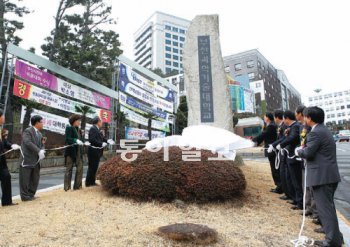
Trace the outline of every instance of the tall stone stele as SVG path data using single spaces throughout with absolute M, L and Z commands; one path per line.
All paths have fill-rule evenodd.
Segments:
M 184 71 L 184 76 L 186 88 L 188 109 L 188 126 L 197 125 L 209 125 L 233 131 L 233 127 L 232 114 L 228 84 L 224 69 L 219 37 L 219 19 L 218 15 L 201 15 L 195 17 L 188 30 L 186 40 L 184 47 L 183 63 Z

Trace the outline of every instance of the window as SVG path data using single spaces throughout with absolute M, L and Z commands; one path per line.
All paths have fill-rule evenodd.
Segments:
M 173 32 L 178 32 L 178 28 L 174 27 L 172 28 Z
M 236 71 L 243 69 L 242 68 L 242 67 L 241 63 L 237 63 L 239 64 L 235 64 L 234 67 Z
M 173 59 L 175 60 L 179 60 L 179 57 L 177 55 L 173 55 Z
M 257 62 L 259 69 L 261 66 L 261 62 L 259 60 L 258 63 Z
M 171 38 L 171 34 L 169 33 L 165 33 L 165 37 L 167 38 Z
M 180 41 L 184 42 L 185 41 L 185 37 L 180 37 Z
M 179 53 L 179 50 L 175 48 L 173 48 L 173 52 L 175 53 Z
M 167 51 L 171 51 L 171 48 L 168 46 L 166 46 L 165 49 Z
M 165 25 L 165 29 L 167 30 L 171 30 L 171 26 L 167 25 Z
M 185 30 L 181 29 L 179 29 L 179 31 L 181 34 L 185 34 Z
M 345 110 L 345 106 L 341 106 L 342 111 L 344 108 Z
M 165 62 L 166 65 L 171 65 L 171 61 L 167 60 Z
M 171 41 L 167 39 L 166 38 L 165 42 L 167 45 L 171 45 Z
M 178 40 L 178 36 L 176 35 L 172 35 L 172 38 L 176 40 Z
M 182 57 L 180 57 L 180 61 L 182 61 Z
M 178 62 L 173 62 L 173 66 L 176 67 L 178 67 L 179 66 Z
M 256 83 L 256 88 L 260 88 L 261 87 L 261 83 Z
M 179 43 L 174 41 L 173 42 L 173 46 L 178 46 Z
M 247 68 L 253 68 L 255 64 L 253 60 L 249 60 L 251 61 L 247 61 Z
M 165 55 L 166 58 L 171 58 L 171 54 L 167 53 Z
M 260 74 L 258 76 L 260 80 L 262 77 L 262 75 Z
M 249 79 L 254 79 L 255 77 L 255 76 L 254 72 L 248 74 Z
M 350 109 L 350 105 L 347 105 L 347 109 Z
M 167 67 L 166 68 L 166 74 L 172 73 L 171 72 L 171 68 Z
M 179 44 L 180 48 L 183 48 L 183 43 L 181 43 Z

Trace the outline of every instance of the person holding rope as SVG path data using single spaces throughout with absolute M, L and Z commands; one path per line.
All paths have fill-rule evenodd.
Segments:
M 306 187 L 312 187 L 314 199 L 316 203 L 318 215 L 322 225 L 322 227 L 326 235 L 326 239 L 322 241 L 315 241 L 315 246 L 332 247 L 340 247 L 343 243 L 343 236 L 339 229 L 339 225 L 334 202 L 334 195 L 338 185 L 341 180 L 338 167 L 336 153 L 336 146 L 332 134 L 324 124 L 325 113 L 320 107 L 308 107 L 305 113 L 306 124 L 312 128 L 307 138 L 305 147 L 300 147 L 295 150 L 295 154 L 304 159 L 306 159 Z
M 265 157 L 269 158 L 268 159 L 270 164 L 272 176 L 276 188 L 270 190 L 272 192 L 280 194 L 283 193 L 281 186 L 280 176 L 279 171 L 279 169 L 276 169 L 275 165 L 276 159 L 276 154 L 277 153 L 273 152 L 268 153 L 267 150 L 269 146 L 270 145 L 277 140 L 277 127 L 275 123 L 274 122 L 274 117 L 272 113 L 266 113 L 264 117 L 264 121 L 266 125 L 264 129 L 261 134 L 257 136 L 252 139 L 253 142 L 257 143 L 257 147 L 258 146 L 263 142 L 264 142 L 265 152 L 264 151 Z
M 31 201 L 35 199 L 35 194 L 37 190 L 39 182 L 40 176 L 40 161 L 45 158 L 45 146 L 44 148 L 45 141 L 42 136 L 40 132 L 43 128 L 43 119 L 40 115 L 36 115 L 31 118 L 31 127 L 29 127 L 23 132 L 22 137 L 22 142 L 21 147 L 24 157 L 21 158 L 20 168 L 19 172 L 20 192 L 20 196 L 22 201 Z
M 7 140 L 8 132 L 7 130 L 3 129 L 0 128 L 0 156 L 1 154 L 0 161 L 0 179 L 1 183 L 2 195 L 1 202 L 2 206 L 10 206 L 17 205 L 17 203 L 13 203 L 12 200 L 12 196 L 11 177 L 10 173 L 8 169 L 7 162 L 5 154 L 5 150 L 17 150 L 21 147 L 20 146 L 16 144 L 12 144 Z M 5 117 L 2 110 L 0 110 L 0 125 L 2 126 L 5 122 Z
M 82 137 L 82 133 L 79 128 L 81 123 L 81 116 L 74 113 L 69 119 L 70 125 L 67 126 L 65 132 L 65 144 L 69 146 L 65 150 L 65 164 L 66 170 L 64 180 L 64 190 L 67 191 L 71 189 L 71 183 L 73 168 L 73 166 L 76 166 L 76 170 L 73 189 L 77 190 L 82 188 L 83 168 L 82 155 L 82 148 L 83 144 Z

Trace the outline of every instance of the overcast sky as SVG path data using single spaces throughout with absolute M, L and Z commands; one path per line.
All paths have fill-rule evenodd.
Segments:
M 106 0 L 113 7 L 112 14 L 117 21 L 117 25 L 110 27 L 120 34 L 120 39 L 125 55 L 133 59 L 133 34 L 146 19 L 156 11 L 160 11 L 190 20 L 200 14 L 218 14 L 220 22 L 220 35 L 222 50 L 224 56 L 256 48 L 277 68 L 284 70 L 289 80 L 304 98 L 312 93 L 314 88 L 321 88 L 325 92 L 340 90 L 350 88 L 350 77 L 348 73 L 350 65 L 350 16 L 349 11 L 350 5 L 348 0 L 327 1 L 321 0 L 292 0 L 288 1 L 274 0 L 219 0 L 215 1 L 211 0 L 178 0 L 174 1 L 164 0 L 130 0 L 124 1 Z M 20 34 L 23 39 L 21 46 L 26 49 L 32 46 L 36 48 L 38 54 L 43 40 L 50 32 L 54 25 L 54 17 L 59 0 L 24 0 L 23 4 L 29 7 L 34 12 L 24 17 L 25 28 Z

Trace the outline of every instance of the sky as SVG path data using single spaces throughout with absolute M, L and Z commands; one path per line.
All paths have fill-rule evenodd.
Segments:
M 197 15 L 206 14 L 218 14 L 220 23 L 220 35 L 222 54 L 225 56 L 252 49 L 258 49 L 272 64 L 275 68 L 282 69 L 286 74 L 290 82 L 302 95 L 304 102 L 307 96 L 312 95 L 314 89 L 319 88 L 325 93 L 350 88 L 350 76 L 346 76 L 350 66 L 350 16 L 348 11 L 350 7 L 350 1 L 346 0 L 327 1 L 323 0 L 238 0 L 178 0 L 174 1 L 166 0 L 133 0 L 121 1 L 105 0 L 112 8 L 112 16 L 117 20 L 117 24 L 109 28 L 119 33 L 123 51 L 126 56 L 133 59 L 133 34 L 156 10 L 191 20 Z M 35 47 L 37 54 L 41 54 L 40 46 L 44 43 L 44 38 L 49 35 L 54 26 L 54 16 L 57 9 L 59 0 L 23 0 L 21 4 L 29 7 L 32 13 L 23 18 L 25 28 L 18 34 L 24 39 L 20 46 L 24 48 Z

